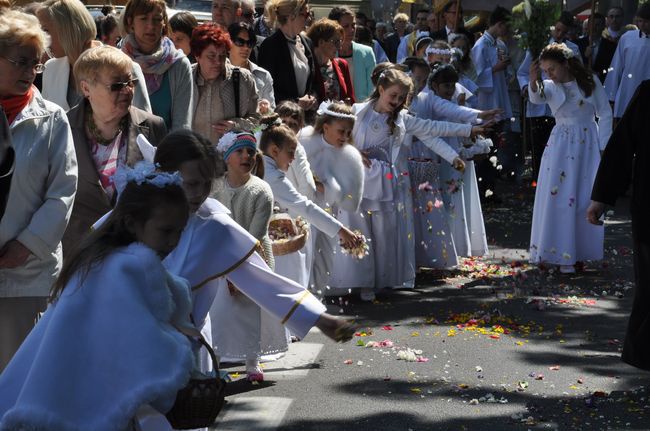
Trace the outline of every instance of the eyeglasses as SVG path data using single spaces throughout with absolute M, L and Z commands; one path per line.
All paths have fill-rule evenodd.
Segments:
M 250 19 L 254 17 L 254 12 L 252 11 L 248 11 L 246 12 L 242 12 L 240 16 L 246 19 Z
M 1 57 L 10 63 L 16 68 L 22 70 L 26 70 L 30 68 L 33 69 L 36 74 L 41 74 L 44 70 L 44 65 L 38 60 L 30 60 L 24 59 L 17 60 L 6 57 Z
M 129 89 L 133 89 L 138 81 L 138 78 L 134 78 L 124 82 L 117 82 L 110 84 L 99 84 L 107 88 L 112 92 L 120 92 L 124 89 L 128 87 Z
M 256 44 L 256 40 L 254 39 L 245 39 L 238 37 L 232 39 L 232 41 L 236 46 L 241 47 L 246 47 L 244 46 L 251 48 L 255 46 Z
M 341 39 L 330 39 L 328 42 L 332 43 L 336 48 L 340 47 L 341 43 Z

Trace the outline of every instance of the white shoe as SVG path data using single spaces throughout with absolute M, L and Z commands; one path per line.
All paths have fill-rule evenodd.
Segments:
M 565 274 L 572 274 L 576 272 L 576 270 L 574 265 L 560 265 L 560 273 Z
M 362 301 L 371 302 L 375 300 L 376 298 L 375 292 L 371 289 L 363 289 L 360 294 L 360 297 Z

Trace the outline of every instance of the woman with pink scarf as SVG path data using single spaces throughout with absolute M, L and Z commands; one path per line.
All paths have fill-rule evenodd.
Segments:
M 183 52 L 176 49 L 171 39 L 167 37 L 169 30 L 169 23 L 164 0 L 129 0 L 122 15 L 122 26 L 128 33 L 123 42 L 122 50 L 141 66 L 144 75 L 153 113 L 158 116 L 163 118 L 169 130 L 185 128 L 191 128 L 191 108 L 193 104 L 193 92 L 191 70 L 191 64 Z

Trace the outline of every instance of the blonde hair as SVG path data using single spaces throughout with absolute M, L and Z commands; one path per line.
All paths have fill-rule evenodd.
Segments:
M 408 23 L 409 22 L 409 18 L 407 14 L 405 13 L 399 13 L 395 15 L 393 19 L 393 23 L 397 22 L 398 21 L 403 21 Z
M 314 130 L 316 133 L 323 134 L 323 124 L 330 124 L 335 121 L 347 121 L 354 125 L 354 119 L 348 119 L 326 114 L 319 114 L 316 118 L 314 126 Z M 343 102 L 334 102 L 329 104 L 327 108 L 328 110 L 344 114 L 352 115 L 353 113 L 352 107 L 348 105 Z
M 98 73 L 102 71 L 118 71 L 121 73 L 131 73 L 133 66 L 130 57 L 117 48 L 106 45 L 88 49 L 82 53 L 74 65 L 73 72 L 76 82 L 77 87 L 80 91 L 80 85 L 81 81 L 89 81 L 94 80 Z
M 88 43 L 96 38 L 97 34 L 96 25 L 91 15 L 83 3 L 79 0 L 46 0 L 37 11 L 37 15 L 42 14 L 48 17 L 53 24 L 62 48 L 68 58 L 71 62 L 75 61 L 84 50 L 88 47 Z
M 267 2 L 266 9 L 271 26 L 277 27 L 286 23 L 289 17 L 297 15 L 302 8 L 307 4 L 307 0 L 270 0 Z
M 33 46 L 37 49 L 39 57 L 45 50 L 49 43 L 49 39 L 47 35 L 41 28 L 38 19 L 34 16 L 15 10 L 4 10 L 0 15 L 0 53 L 4 52 L 10 48 L 16 46 L 23 46 L 28 45 Z
M 385 90 L 392 86 L 397 85 L 401 87 L 407 91 L 407 96 L 404 102 L 388 115 L 387 123 L 390 127 L 391 135 L 394 131 L 395 127 L 395 121 L 397 117 L 406 104 L 409 99 L 414 87 L 411 78 L 404 72 L 395 68 L 388 68 L 381 72 L 378 78 L 376 86 L 373 92 L 369 97 L 368 100 L 375 103 L 380 97 L 379 91 L 379 87 L 381 87 Z

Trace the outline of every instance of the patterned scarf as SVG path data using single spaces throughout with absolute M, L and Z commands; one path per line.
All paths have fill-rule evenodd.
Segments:
M 130 32 L 124 40 L 122 46 L 122 51 L 131 57 L 142 68 L 148 93 L 150 95 L 156 92 L 161 86 L 164 76 L 163 76 L 174 63 L 185 56 L 182 50 L 177 50 L 169 37 L 162 37 L 159 48 L 153 54 L 144 54 L 140 52 L 134 35 Z

